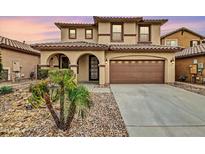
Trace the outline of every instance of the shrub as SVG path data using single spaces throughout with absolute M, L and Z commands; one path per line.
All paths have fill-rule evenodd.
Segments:
M 38 69 L 37 75 L 37 79 L 39 79 L 39 80 L 48 78 L 48 73 L 49 69 Z
M 178 79 L 179 81 L 184 82 L 185 82 L 188 77 L 185 75 L 180 75 Z
M 4 86 L 0 88 L 0 95 L 8 94 L 9 93 L 13 92 L 13 88 L 10 86 Z

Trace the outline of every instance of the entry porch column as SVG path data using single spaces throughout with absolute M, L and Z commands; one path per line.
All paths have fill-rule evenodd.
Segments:
M 99 64 L 99 84 L 101 85 L 105 85 L 105 65 Z
M 73 70 L 75 77 L 75 81 L 77 84 L 77 69 L 78 65 L 74 64 L 71 64 L 69 65 L 71 70 Z

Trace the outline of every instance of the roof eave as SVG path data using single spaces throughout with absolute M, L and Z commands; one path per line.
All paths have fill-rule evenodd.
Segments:
M 41 51 L 54 51 L 58 50 L 67 51 L 88 51 L 92 50 L 97 51 L 104 51 L 108 50 L 108 48 L 100 47 L 46 47 L 34 46 L 32 47 Z
M 108 17 L 110 16 L 105 17 L 101 16 L 103 17 L 99 16 L 93 16 L 94 22 L 96 24 L 99 22 L 122 22 L 123 20 L 129 22 L 139 22 L 144 19 L 142 18 L 144 17 Z
M 88 23 L 60 23 L 56 22 L 54 23 L 59 29 L 63 28 L 74 27 L 91 27 L 96 26 L 96 24 Z
M 200 54 L 195 54 L 187 55 L 177 56 L 174 58 L 178 59 L 191 58 L 192 57 L 201 56 L 205 55 L 205 53 L 198 53 Z
M 160 20 L 156 19 L 158 20 L 152 19 L 154 20 L 150 19 L 152 20 L 146 19 L 142 21 L 138 24 L 154 24 L 162 26 L 163 25 L 168 22 L 168 19 L 158 19 Z
M 164 35 L 159 38 L 162 39 L 163 39 L 169 36 L 174 34 L 183 30 L 193 34 L 201 38 L 201 39 L 205 39 L 205 36 L 204 36 L 193 31 L 188 29 L 188 28 L 183 27 L 178 29 L 177 29 Z
M 20 52 L 24 52 L 22 53 L 28 54 L 40 56 L 40 53 L 34 52 L 29 50 L 25 50 L 12 47 L 4 44 L 0 44 L 0 47 L 3 48 L 13 50 Z

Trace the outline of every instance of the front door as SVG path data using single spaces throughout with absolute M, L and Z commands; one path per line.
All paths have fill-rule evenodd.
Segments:
M 99 67 L 98 66 L 99 62 L 97 58 L 98 57 L 96 57 L 92 55 L 90 56 L 89 57 L 89 80 L 94 81 L 99 80 Z
M 61 67 L 60 68 L 64 69 L 69 68 L 69 60 L 66 56 L 62 55 L 61 58 Z

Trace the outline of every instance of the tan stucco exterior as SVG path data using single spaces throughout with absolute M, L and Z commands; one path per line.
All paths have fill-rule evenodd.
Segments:
M 78 76 L 78 81 L 84 82 L 88 82 L 89 80 L 89 55 L 84 55 L 79 58 L 79 63 L 78 65 L 79 69 L 78 74 L 77 78 Z
M 70 63 L 70 67 L 77 75 L 77 81 L 89 81 L 89 55 L 93 55 L 97 57 L 99 61 L 99 84 L 110 84 L 110 60 L 118 59 L 127 60 L 137 60 L 141 59 L 146 60 L 165 60 L 164 75 L 164 83 L 173 83 L 175 80 L 175 64 L 171 63 L 175 58 L 175 52 L 159 51 L 153 52 L 147 51 L 139 51 L 135 52 L 135 51 L 130 52 L 126 51 L 111 51 L 107 49 L 106 51 L 84 51 L 80 49 L 80 52 L 77 48 L 77 51 L 66 51 L 66 49 L 63 51 L 48 51 L 47 52 L 45 48 L 41 53 L 41 65 L 49 65 L 50 58 L 57 54 L 63 54 L 69 58 Z M 156 22 L 137 22 L 133 21 L 129 22 L 125 21 L 126 22 L 117 22 L 123 24 L 123 42 L 111 42 L 111 26 L 113 22 L 108 20 L 96 23 L 92 26 L 93 30 L 93 39 L 89 40 L 85 39 L 85 30 L 88 25 L 78 27 L 79 25 L 76 26 L 77 34 L 77 39 L 69 39 L 69 28 L 73 28 L 73 24 L 69 27 L 69 23 L 65 29 L 65 23 L 64 26 L 60 27 L 61 31 L 61 41 L 75 42 L 76 41 L 84 41 L 88 42 L 90 41 L 95 43 L 108 45 L 113 44 L 133 44 L 135 45 L 139 43 L 138 40 L 139 35 L 138 32 L 139 28 L 139 24 L 146 25 L 150 26 L 150 33 L 151 35 L 150 40 L 151 41 L 146 43 L 153 45 L 160 45 L 160 23 L 156 24 Z M 144 41 L 140 43 L 145 43 Z
M 152 44 L 160 45 L 160 25 L 151 25 L 151 40 Z
M 67 56 L 69 58 L 70 62 L 71 68 L 77 75 L 78 80 L 79 81 L 89 81 L 88 75 L 89 71 L 88 60 L 88 55 L 94 55 L 98 58 L 99 62 L 99 83 L 102 84 L 109 84 L 110 82 L 110 71 L 109 64 L 110 60 L 114 60 L 118 59 L 123 60 L 136 60 L 141 59 L 145 60 L 150 59 L 155 60 L 159 59 L 165 61 L 164 76 L 165 77 L 164 82 L 167 83 L 171 83 L 175 82 L 175 64 L 171 63 L 172 62 L 170 61 L 175 59 L 175 53 L 148 53 L 144 52 L 132 53 L 127 52 L 103 51 L 42 51 L 41 54 L 41 65 L 48 65 L 49 63 L 49 57 L 50 57 L 56 54 L 63 54 Z M 77 64 L 78 58 L 79 60 L 79 73 L 77 74 Z
M 86 27 L 82 28 L 76 28 L 77 40 L 80 41 L 92 42 L 96 42 L 98 41 L 97 38 L 98 40 L 97 35 L 97 31 L 96 27 L 93 26 L 88 28 L 93 30 L 93 38 L 91 39 L 86 39 L 85 36 L 85 31 Z M 69 39 L 69 28 L 62 28 L 61 31 L 61 41 L 69 41 L 73 42 L 71 41 L 76 41 L 76 39 Z
M 202 39 L 198 36 L 186 31 L 183 32 L 183 34 L 183 36 L 181 31 L 180 31 L 177 32 L 171 35 L 164 37 L 166 38 L 161 39 L 161 41 L 162 45 L 166 45 L 166 40 L 177 40 L 178 44 L 178 46 L 183 47 L 181 48 L 186 48 L 190 47 L 190 42 L 193 40 L 200 41 L 200 43 L 201 43 L 203 39 Z
M 23 78 L 30 78 L 30 74 L 31 72 L 35 72 L 35 75 L 37 70 L 37 65 L 40 64 L 40 56 L 29 54 L 28 54 L 21 52 L 13 50 L 1 48 L 0 49 L 2 60 L 3 68 L 8 70 L 9 73 L 8 80 L 10 80 L 12 79 L 13 69 L 13 62 L 19 62 L 21 68 L 20 73 Z
M 76 28 L 77 34 L 77 39 L 69 39 L 69 28 L 61 28 L 61 41 L 82 41 L 100 43 L 105 44 L 109 43 L 110 44 L 134 44 L 138 43 L 138 24 L 133 22 L 134 23 L 123 23 L 124 38 L 123 42 L 111 42 L 111 38 L 110 40 L 111 34 L 111 24 L 110 22 L 107 22 L 103 23 L 98 23 L 98 27 L 94 26 L 89 27 L 89 28 L 93 29 L 93 39 L 85 39 L 85 30 L 87 27 L 82 28 Z M 152 44 L 160 45 L 160 25 L 153 25 L 155 24 L 151 25 L 151 40 Z
M 83 56 L 86 55 L 94 55 L 98 58 L 100 67 L 99 68 L 99 77 L 100 75 L 99 82 L 101 84 L 105 84 L 105 67 L 103 67 L 105 64 L 105 51 L 42 51 L 41 54 L 41 65 L 49 65 L 49 61 L 50 57 L 52 57 L 57 54 L 62 54 L 66 55 L 69 59 L 71 68 L 77 76 L 78 80 L 81 81 L 86 81 L 87 78 L 88 80 L 87 73 L 83 74 L 83 71 L 78 78 L 77 69 L 77 64 L 78 60 L 80 60 L 79 63 L 83 65 L 88 63 L 83 60 L 85 60 Z M 88 67 L 86 66 L 82 66 L 82 69 Z

